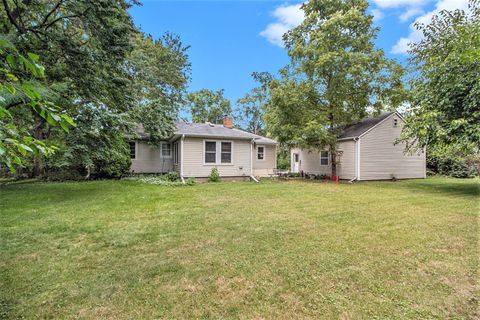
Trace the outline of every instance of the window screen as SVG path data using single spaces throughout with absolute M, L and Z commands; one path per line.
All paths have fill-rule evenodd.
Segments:
M 230 142 L 221 142 L 221 163 L 231 163 L 232 153 L 232 143 Z
M 216 142 L 214 141 L 205 141 L 205 163 L 216 163 Z
M 329 152 L 327 151 L 321 151 L 320 155 L 320 159 L 321 165 L 328 165 L 329 163 Z
M 131 159 L 136 159 L 136 142 L 129 142 L 130 156 Z
M 257 149 L 257 160 L 264 160 L 265 152 L 265 150 L 263 146 L 258 146 Z

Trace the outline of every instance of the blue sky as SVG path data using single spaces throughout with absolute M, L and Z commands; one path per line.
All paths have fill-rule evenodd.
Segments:
M 235 1 L 231 0 L 215 1 L 188 1 L 144 0 L 142 6 L 130 9 L 135 23 L 143 31 L 157 38 L 168 31 L 178 34 L 184 43 L 191 46 L 188 52 L 192 66 L 192 79 L 189 86 L 189 92 L 205 88 L 214 90 L 225 89 L 225 95 L 233 103 L 255 86 L 251 76 L 252 71 L 268 71 L 274 73 L 289 62 L 286 52 L 279 42 L 282 32 L 299 24 L 303 18 L 299 7 L 300 1 Z M 414 21 L 429 22 L 433 13 L 441 9 L 465 8 L 468 0 L 370 0 L 370 12 L 375 18 L 375 24 L 382 28 L 375 43 L 390 57 L 402 62 L 406 59 L 405 50 L 408 42 L 418 40 L 420 36 L 412 27 Z

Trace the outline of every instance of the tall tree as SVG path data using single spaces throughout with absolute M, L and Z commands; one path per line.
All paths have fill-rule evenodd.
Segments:
M 46 90 L 43 82 L 44 76 L 44 67 L 38 63 L 39 57 L 35 54 L 29 53 L 24 57 L 15 47 L 0 36 L 0 164 L 5 165 L 14 173 L 18 167 L 23 166 L 26 159 L 33 155 L 51 155 L 55 150 L 54 146 L 47 144 L 34 138 L 31 134 L 18 119 L 23 113 L 32 113 L 37 117 L 47 121 L 51 127 L 60 124 L 64 131 L 68 131 L 70 126 L 74 125 L 71 119 L 65 114 L 58 113 L 60 108 L 48 100 L 44 93 Z M 11 112 L 10 109 L 19 105 L 23 107 L 17 112 Z
M 126 57 L 131 48 L 131 35 L 135 28 L 127 10 L 137 1 L 117 0 L 80 0 L 28 1 L 2 0 L 2 7 L 0 11 L 0 27 L 5 37 L 22 53 L 33 52 L 41 57 L 41 62 L 47 69 L 45 81 L 45 94 L 53 103 L 62 107 L 61 112 L 67 112 L 74 115 L 77 108 L 84 104 L 106 105 L 114 109 L 125 109 L 132 102 L 127 91 L 129 78 L 124 66 Z M 48 139 L 51 131 L 48 121 L 32 112 L 23 114 L 24 119 L 32 119 L 29 128 L 36 140 L 41 141 Z M 43 172 L 43 160 L 39 153 L 35 158 L 34 174 L 38 175 Z M 15 112 L 24 105 L 20 100 L 10 111 Z
M 201 123 L 206 122 L 217 123 L 221 123 L 225 115 L 230 115 L 232 112 L 231 102 L 223 96 L 225 90 L 212 91 L 207 89 L 203 89 L 199 91 L 190 93 L 187 95 L 188 109 L 191 113 L 192 121 Z
M 284 39 L 292 65 L 282 70 L 282 79 L 272 82 L 271 103 L 269 103 L 267 120 L 268 126 L 281 142 L 310 149 L 330 148 L 332 175 L 336 175 L 337 155 L 336 140 L 342 126 L 354 120 L 364 117 L 370 109 L 374 112 L 378 112 L 385 107 L 394 108 L 403 101 L 404 92 L 401 77 L 403 73 L 402 67 L 384 56 L 383 51 L 375 48 L 373 41 L 379 29 L 372 27 L 372 17 L 366 13 L 368 5 L 366 0 L 349 1 L 345 0 L 312 0 L 302 5 L 306 19 L 297 27 L 286 34 Z
M 172 134 L 174 130 L 174 121 L 177 117 L 180 106 L 185 105 L 186 86 L 189 80 L 190 72 L 190 64 L 187 53 L 189 47 L 184 45 L 178 36 L 168 33 L 158 40 L 139 32 L 133 36 L 134 47 L 127 59 L 127 68 L 132 79 L 130 92 L 134 101 L 134 107 L 131 113 L 136 121 L 142 123 L 145 130 L 149 135 L 151 143 L 156 144 Z
M 265 126 L 263 118 L 264 118 L 265 110 L 268 99 L 270 83 L 273 79 L 273 76 L 267 72 L 253 72 L 252 77 L 260 84 L 243 97 L 237 100 L 237 104 L 236 113 L 238 118 L 247 125 L 247 131 L 261 135 L 265 133 Z
M 478 1 L 471 1 L 469 5 L 469 13 L 462 10 L 444 11 L 433 17 L 431 23 L 426 25 L 416 24 L 417 29 L 423 33 L 423 38 L 420 42 L 412 44 L 410 52 L 412 56 L 410 61 L 413 68 L 411 86 L 412 96 L 411 107 L 407 115 L 407 122 L 402 133 L 404 141 L 413 143 L 408 144 L 408 148 L 413 150 L 427 146 L 445 152 L 445 148 L 451 148 L 457 156 L 463 157 L 475 163 L 480 173 L 480 39 L 480 7 Z

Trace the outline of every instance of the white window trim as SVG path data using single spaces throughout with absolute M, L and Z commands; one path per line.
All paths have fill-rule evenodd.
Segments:
M 168 145 L 169 143 L 167 142 L 162 141 L 161 143 L 160 141 L 160 158 L 168 159 L 172 158 L 172 145 L 170 144 L 170 155 L 168 156 L 164 156 L 163 153 L 163 147 L 164 145 Z
M 234 142 L 231 140 L 218 140 L 206 139 L 202 142 L 203 144 L 202 151 L 203 165 L 206 166 L 230 166 L 234 165 L 233 156 L 234 158 Z M 206 142 L 215 142 L 216 144 L 216 154 L 215 152 L 216 158 L 215 157 L 216 162 L 214 163 L 206 163 L 205 160 L 205 154 L 206 150 L 205 146 Z M 231 143 L 231 162 L 229 163 L 222 163 L 221 160 L 221 143 L 223 142 L 227 142 Z
M 133 160 L 137 160 L 138 154 L 138 145 L 137 141 L 131 141 L 129 143 L 129 154 L 130 152 L 130 143 L 134 142 L 133 143 L 135 144 L 135 157 L 133 158 L 132 159 L 130 155 L 130 159 Z
M 325 150 L 321 150 L 319 155 L 320 157 L 320 166 L 329 166 L 330 164 L 330 151 Z M 322 158 L 324 159 L 326 157 L 322 157 L 322 151 L 323 152 L 327 152 L 327 164 L 322 164 Z
M 266 149 L 265 145 L 257 145 L 256 150 L 256 161 L 265 161 L 266 159 Z M 263 159 L 258 159 L 258 155 L 259 153 L 258 148 L 261 147 L 263 148 Z

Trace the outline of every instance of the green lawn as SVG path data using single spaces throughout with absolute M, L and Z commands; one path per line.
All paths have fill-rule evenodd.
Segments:
M 479 180 L 460 180 L 436 178 L 426 180 L 340 184 L 305 182 L 222 183 L 170 188 L 125 181 L 110 181 L 75 183 L 29 183 L 0 186 L 0 318 L 94 318 L 117 319 L 150 318 L 306 318 L 363 319 L 477 318 L 479 299 Z

